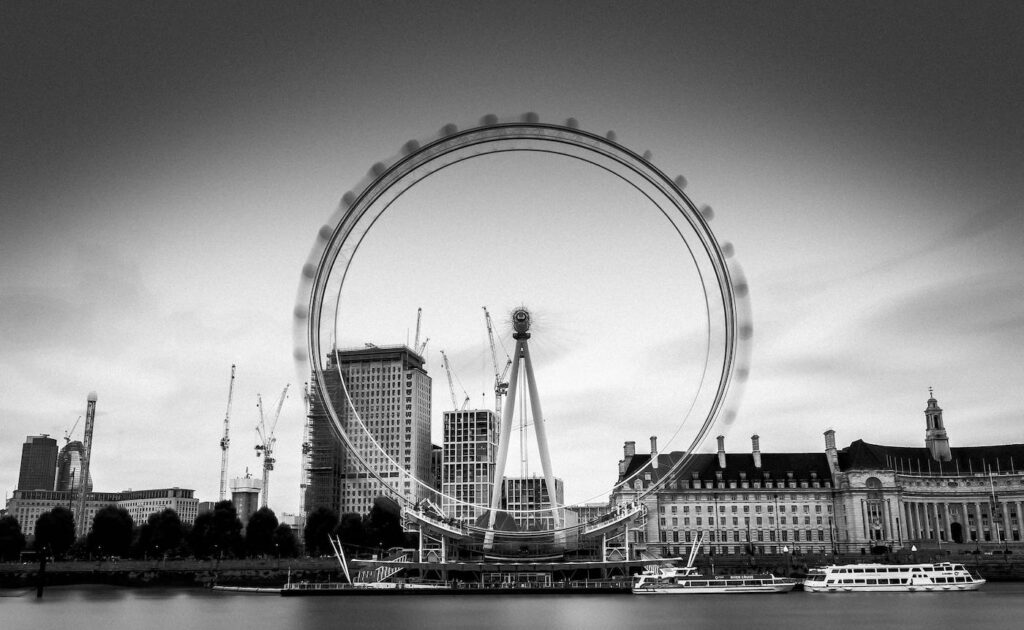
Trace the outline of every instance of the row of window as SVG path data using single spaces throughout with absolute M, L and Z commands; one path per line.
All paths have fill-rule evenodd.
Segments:
M 734 505 L 728 506 L 723 504 L 718 506 L 719 513 L 726 513 L 729 507 L 728 511 L 736 515 L 740 510 L 740 506 Z M 764 506 L 760 505 L 754 505 L 754 513 L 760 513 L 764 510 L 768 513 L 773 513 L 775 506 L 771 505 Z M 714 513 L 714 507 L 710 505 L 705 506 L 697 505 L 694 508 L 694 512 L 698 514 L 702 513 L 705 509 L 709 514 Z M 675 505 L 668 506 L 662 505 L 659 508 L 660 513 L 664 514 L 667 506 L 672 514 L 678 513 L 679 506 Z M 742 505 L 742 513 L 751 513 L 751 505 Z M 802 506 L 802 511 L 805 515 L 810 513 L 810 505 L 806 504 Z M 818 514 L 822 513 L 822 505 L 818 504 L 814 506 L 814 512 Z M 690 513 L 690 505 L 682 505 L 682 514 Z M 778 509 L 779 513 L 787 512 L 785 504 L 779 504 Z M 791 505 L 790 512 L 797 513 L 800 511 L 797 505 Z M 831 504 L 827 504 L 827 511 L 831 513 Z
M 764 517 L 755 517 L 753 524 L 760 526 L 764 524 Z M 671 517 L 671 527 L 679 527 L 679 517 Z M 724 526 L 728 525 L 728 517 L 721 517 L 718 521 L 719 525 Z M 667 517 L 660 517 L 660 525 L 664 527 L 668 526 Z M 800 517 L 794 516 L 791 520 L 793 526 L 800 524 Z M 803 524 L 807 525 L 811 524 L 811 516 L 803 516 Z M 710 527 L 715 525 L 715 518 L 708 516 L 707 523 Z M 698 526 L 703 525 L 703 517 L 695 517 L 695 524 Z M 783 516 L 779 518 L 779 525 L 787 525 L 787 517 Z M 690 517 L 683 517 L 683 525 L 688 527 L 691 523 Z M 819 525 L 823 525 L 823 518 L 820 516 L 815 517 L 815 524 Z M 732 517 L 732 525 L 736 526 L 740 524 L 739 517 Z M 751 517 L 744 517 L 743 525 L 751 525 Z M 775 525 L 775 517 L 768 517 L 767 521 L 769 525 Z

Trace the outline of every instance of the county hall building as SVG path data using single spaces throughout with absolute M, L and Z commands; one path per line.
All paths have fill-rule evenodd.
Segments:
M 816 553 L 868 551 L 878 547 L 948 547 L 988 551 L 1022 545 L 1022 515 L 1024 511 L 1024 473 L 1016 467 L 1024 463 L 1024 444 L 951 448 L 939 406 L 933 395 L 926 403 L 924 447 L 884 446 L 857 440 L 845 448 L 837 449 L 835 431 L 826 431 L 822 453 L 761 453 L 756 434 L 747 452 L 728 452 L 720 435 L 716 454 L 696 454 L 670 478 L 664 478 L 684 453 L 658 453 L 655 438 L 651 439 L 651 453 L 636 453 L 635 442 L 626 442 L 611 503 L 615 505 L 630 503 L 639 496 L 647 509 L 646 524 L 632 533 L 634 544 L 653 555 L 680 556 L 697 536 L 702 534 L 706 550 L 717 554 L 801 552 Z

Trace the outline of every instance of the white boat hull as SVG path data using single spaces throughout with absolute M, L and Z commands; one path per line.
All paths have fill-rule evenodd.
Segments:
M 723 594 L 746 593 L 785 593 L 793 590 L 796 585 L 795 582 L 761 585 L 755 586 L 677 586 L 671 585 L 634 588 L 632 592 L 639 595 L 656 594 L 670 594 L 674 595 L 691 594 Z
M 985 583 L 984 579 L 969 572 L 963 565 L 950 563 L 924 563 L 900 565 L 866 564 L 834 565 L 811 569 L 809 576 L 802 583 L 803 591 L 815 593 L 870 592 L 939 592 L 976 591 Z
M 979 580 L 972 583 L 950 584 L 885 585 L 858 585 L 854 584 L 836 585 L 815 585 L 803 584 L 803 590 L 807 592 L 824 593 L 853 592 L 933 592 L 956 591 L 977 591 L 986 580 Z

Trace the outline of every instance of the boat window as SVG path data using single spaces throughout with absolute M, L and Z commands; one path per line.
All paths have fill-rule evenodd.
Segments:
M 870 585 L 878 584 L 878 580 L 874 578 L 868 578 L 865 582 Z

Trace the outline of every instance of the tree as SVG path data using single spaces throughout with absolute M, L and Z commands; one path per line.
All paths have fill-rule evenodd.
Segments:
M 340 523 L 337 528 L 337 534 L 341 542 L 348 547 L 357 549 L 365 546 L 367 535 L 362 516 L 358 513 L 350 512 L 342 515 Z
M 139 543 L 143 553 L 157 557 L 180 553 L 186 536 L 186 529 L 176 511 L 171 508 L 167 508 L 161 511 L 151 513 L 140 529 Z
M 22 533 L 20 524 L 16 518 L 10 515 L 6 515 L 0 518 L 0 560 L 17 560 L 21 552 L 26 547 L 26 540 L 24 534 Z
M 38 551 L 51 554 L 56 558 L 62 558 L 75 542 L 75 523 L 73 514 L 66 508 L 58 506 L 40 515 L 36 522 L 34 548 Z
M 401 525 L 401 508 L 394 500 L 384 497 L 377 497 L 371 510 L 366 528 L 368 545 L 385 549 L 396 546 L 405 546 L 405 535 Z
M 309 513 L 304 531 L 304 538 L 306 553 L 311 556 L 318 556 L 329 552 L 331 548 L 327 537 L 333 533 L 338 524 L 338 514 L 329 508 L 321 506 Z
M 130 515 L 125 508 L 112 504 L 102 507 L 96 514 L 87 541 L 88 548 L 91 552 L 109 556 L 127 556 L 132 543 L 134 524 Z
M 279 524 L 273 533 L 272 539 L 275 551 L 278 557 L 294 557 L 298 556 L 298 542 L 292 528 L 285 524 Z
M 204 512 L 196 517 L 192 526 L 186 536 L 187 542 L 195 558 L 206 558 L 211 556 L 213 552 L 213 537 L 212 533 L 213 523 L 213 512 Z
M 249 556 L 262 556 L 275 554 L 273 537 L 278 524 L 278 520 L 274 512 L 268 507 L 264 506 L 258 510 L 250 517 L 245 530 L 245 545 Z
M 223 557 L 241 556 L 244 551 L 244 541 L 241 534 L 242 526 L 233 503 L 228 499 L 215 504 L 213 511 L 202 514 L 196 518 L 192 530 L 188 536 L 188 541 L 196 557 L 208 557 L 212 556 Z

